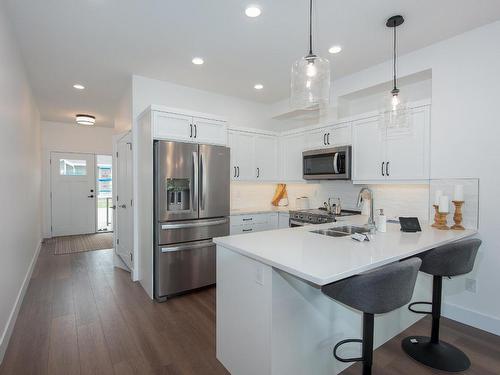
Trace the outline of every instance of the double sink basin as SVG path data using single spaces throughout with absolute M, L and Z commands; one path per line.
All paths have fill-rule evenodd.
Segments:
M 369 228 L 362 226 L 358 226 L 347 225 L 343 226 L 335 227 L 324 229 L 314 230 L 310 232 L 318 234 L 333 237 L 342 237 L 351 235 L 357 233 L 361 234 L 370 232 Z

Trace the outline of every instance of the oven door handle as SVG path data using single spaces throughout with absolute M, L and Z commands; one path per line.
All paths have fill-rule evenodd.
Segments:
M 193 228 L 195 227 L 208 226 L 219 225 L 228 223 L 228 219 L 226 218 L 222 218 L 224 219 L 220 219 L 212 220 L 214 219 L 204 220 L 199 220 L 191 222 L 172 223 L 168 224 L 162 224 L 161 227 L 162 230 L 177 229 Z
M 289 226 L 294 225 L 298 226 L 302 226 L 309 225 L 309 224 L 305 222 L 292 219 L 290 219 L 289 222 Z
M 334 156 L 333 163 L 334 168 L 334 172 L 335 174 L 339 174 L 338 162 L 339 152 L 336 152 Z
M 180 251 L 184 250 L 188 250 L 206 247 L 211 246 L 215 246 L 215 243 L 211 240 L 205 240 L 207 241 L 203 241 L 193 244 L 186 244 L 169 246 L 165 246 L 161 247 L 161 252 L 164 253 Z

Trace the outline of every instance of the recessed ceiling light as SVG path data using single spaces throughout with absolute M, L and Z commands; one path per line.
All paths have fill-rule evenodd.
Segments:
M 74 84 L 73 87 L 74 88 L 78 90 L 84 90 L 85 88 L 86 87 L 80 84 Z
M 95 124 L 95 116 L 84 114 L 77 114 L 76 116 L 76 120 L 77 124 L 82 125 L 91 126 Z
M 262 90 L 264 86 L 262 85 L 264 84 L 259 84 L 261 83 L 257 84 L 254 85 L 254 89 L 258 90 Z
M 245 13 L 247 17 L 254 18 L 260 16 L 262 11 L 261 11 L 260 7 L 259 7 L 255 5 L 250 5 L 245 9 Z
M 342 47 L 338 45 L 336 45 L 329 48 L 329 53 L 334 54 L 336 54 L 342 51 Z
M 203 59 L 199 57 L 196 57 L 192 59 L 192 63 L 196 65 L 201 65 L 205 62 L 204 61 Z

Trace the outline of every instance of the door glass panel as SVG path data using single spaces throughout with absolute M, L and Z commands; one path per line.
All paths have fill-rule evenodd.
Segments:
M 86 160 L 61 159 L 59 159 L 59 167 L 60 175 L 65 176 L 83 176 L 87 175 L 87 171 Z
M 190 179 L 188 178 L 179 179 L 175 178 L 167 178 L 166 192 L 167 211 L 190 211 L 190 198 L 191 194 L 190 185 Z

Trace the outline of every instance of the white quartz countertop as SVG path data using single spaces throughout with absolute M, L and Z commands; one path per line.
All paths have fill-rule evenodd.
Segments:
M 358 242 L 348 236 L 342 237 L 331 237 L 309 232 L 318 229 L 322 229 L 349 224 L 358 225 L 366 224 L 367 216 L 358 215 L 339 219 L 338 223 L 333 223 L 275 230 L 215 238 L 215 243 L 236 252 L 320 286 L 328 284 L 428 250 L 441 245 L 472 236 L 478 232 L 474 230 L 456 231 L 434 229 L 426 223 L 421 223 L 422 232 L 414 233 L 405 233 L 400 231 L 400 224 L 387 223 L 387 233 L 377 232 L 370 241 Z
M 240 215 L 244 215 L 264 213 L 280 212 L 287 213 L 292 209 L 288 206 L 268 206 L 266 207 L 253 207 L 233 209 L 230 210 L 230 214 L 231 216 Z

